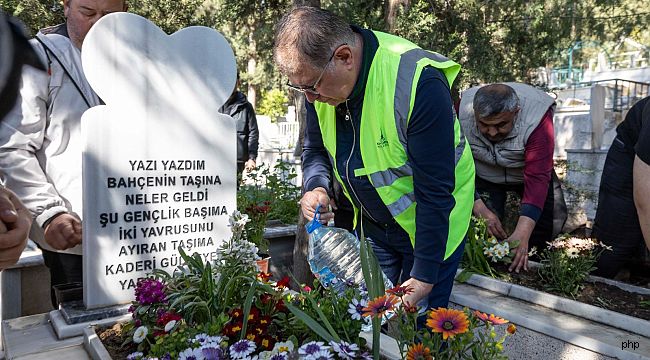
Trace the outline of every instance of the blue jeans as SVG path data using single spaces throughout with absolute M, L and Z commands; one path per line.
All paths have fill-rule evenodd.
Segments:
M 388 278 L 394 284 L 402 283 L 409 279 L 414 260 L 413 252 L 414 250 L 407 233 L 395 223 L 391 224 L 378 224 L 364 219 L 364 234 L 371 245 L 381 267 Z M 438 274 L 438 278 L 427 298 L 417 305 L 426 306 L 426 309 L 442 307 L 447 307 L 452 289 L 456 272 L 462 257 L 465 239 L 458 247 L 453 254 L 442 263 Z

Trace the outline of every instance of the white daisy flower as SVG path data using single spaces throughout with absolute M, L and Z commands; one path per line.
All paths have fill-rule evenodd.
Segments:
M 248 357 L 256 348 L 255 343 L 246 339 L 238 341 L 232 345 L 231 345 L 229 349 L 230 355 L 232 359 L 244 359 Z
M 135 331 L 133 337 L 133 341 L 136 343 L 142 343 L 148 334 L 148 328 L 145 326 L 139 326 Z
M 177 322 L 176 320 L 170 320 L 165 326 L 164 330 L 167 334 L 168 333 L 173 330 Z
M 178 358 L 180 360 L 204 360 L 204 357 L 202 352 L 200 348 L 195 349 L 189 348 L 188 348 L 179 353 Z
M 334 341 L 330 341 L 330 345 L 332 349 L 340 358 L 345 359 L 355 359 L 357 352 L 359 349 L 358 345 L 353 343 L 352 344 L 342 341 L 338 343 Z
M 130 354 L 129 354 L 126 359 L 129 360 L 135 360 L 140 359 L 145 355 L 141 352 L 134 352 Z

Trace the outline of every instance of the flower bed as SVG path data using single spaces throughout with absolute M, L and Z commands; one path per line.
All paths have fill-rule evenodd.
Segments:
M 184 262 L 172 275 L 158 270 L 149 278 L 139 281 L 135 293 L 136 300 L 131 308 L 132 320 L 100 332 L 111 358 L 142 359 L 326 359 L 379 359 L 381 323 L 390 317 L 398 331 L 396 338 L 401 357 L 431 359 L 435 353 L 437 359 L 502 359 L 503 341 L 516 330 L 514 325 L 498 334 L 493 325 L 508 321 L 485 313 L 443 308 L 424 310 L 403 301 L 412 289 L 400 286 L 384 291 L 381 270 L 364 238 L 360 240 L 360 254 L 364 277 L 364 284 L 355 284 L 344 279 L 337 279 L 344 286 L 328 289 L 321 287 L 317 279 L 311 287 L 300 284 L 298 292 L 288 290 L 289 278 L 271 283 L 269 274 L 256 272 L 255 264 L 257 248 L 244 238 L 247 218 L 237 212 L 229 219 L 234 235 L 220 248 L 218 261 L 204 264 L 198 254 L 190 256 L 179 250 Z M 372 348 L 368 347 L 367 342 L 360 334 L 363 324 L 372 326 Z M 426 316 L 426 326 L 419 328 L 416 324 L 419 315 Z M 92 354 L 103 352 L 93 349 Z
M 518 273 L 508 271 L 508 250 L 498 254 L 491 250 L 496 242 L 486 231 L 483 220 L 475 220 L 468 244 L 468 251 L 463 263 L 466 270 L 459 270 L 457 280 L 487 289 L 499 293 L 562 311 L 645 336 L 650 336 L 650 289 L 642 288 L 610 280 L 588 275 L 601 252 L 609 250 L 593 240 L 563 236 L 550 243 L 548 248 L 543 250 L 540 255 L 542 263 L 529 262 L 529 270 Z

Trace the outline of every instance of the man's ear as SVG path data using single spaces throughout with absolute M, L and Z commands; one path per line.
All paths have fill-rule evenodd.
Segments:
M 340 47 L 337 51 L 335 55 L 335 59 L 340 59 L 338 60 L 343 61 L 344 65 L 348 65 L 346 66 L 352 65 L 355 60 L 353 54 L 352 49 L 349 45 L 345 45 Z
M 69 14 L 70 8 L 70 0 L 63 0 L 64 14 L 65 17 L 67 18 Z

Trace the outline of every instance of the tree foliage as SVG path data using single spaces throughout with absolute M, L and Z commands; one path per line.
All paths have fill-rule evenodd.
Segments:
M 275 23 L 293 5 L 307 3 L 321 6 L 341 15 L 352 23 L 377 30 L 391 32 L 404 37 L 427 49 L 434 50 L 464 65 L 459 85 L 465 87 L 472 83 L 514 80 L 526 81 L 531 69 L 549 66 L 560 66 L 567 63 L 567 49 L 579 41 L 612 46 L 622 37 L 630 36 L 643 43 L 650 41 L 650 32 L 647 27 L 650 17 L 646 0 L 370 0 L 324 1 L 286 0 L 129 0 L 130 11 L 149 18 L 169 34 L 187 26 L 200 25 L 212 27 L 222 32 L 230 41 L 237 57 L 243 84 L 249 87 L 249 91 L 263 92 L 282 87 L 283 81 L 273 66 L 272 57 L 273 31 Z M 40 28 L 63 21 L 61 0 L 0 0 L 0 4 L 3 10 L 20 18 L 32 34 Z M 583 49 L 573 54 L 574 63 L 578 63 L 593 50 Z

